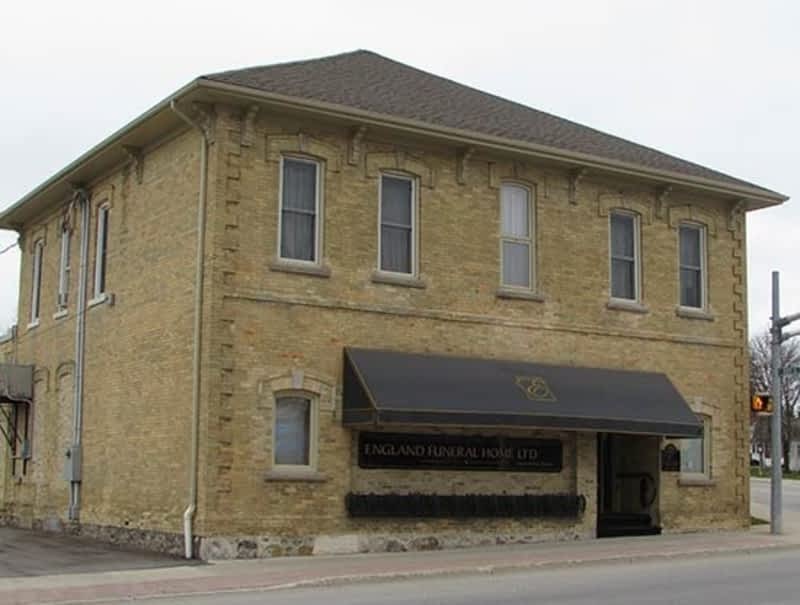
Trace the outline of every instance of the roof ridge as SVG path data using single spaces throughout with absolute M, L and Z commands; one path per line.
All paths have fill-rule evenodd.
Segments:
M 354 49 L 356 50 L 345 51 L 329 55 L 319 56 L 303 59 L 294 60 L 265 64 L 254 65 L 205 74 L 200 76 L 200 78 L 211 78 L 235 73 L 248 72 L 255 70 L 279 67 L 286 67 L 296 65 L 315 63 L 345 57 L 351 55 L 363 54 L 366 53 L 376 55 L 388 60 L 388 58 L 366 49 Z

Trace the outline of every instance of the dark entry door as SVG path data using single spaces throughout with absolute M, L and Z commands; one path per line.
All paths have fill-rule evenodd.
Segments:
M 658 437 L 600 433 L 598 437 L 597 458 L 597 483 L 598 501 L 597 536 L 602 537 L 657 534 L 662 531 L 657 525 L 657 469 Z

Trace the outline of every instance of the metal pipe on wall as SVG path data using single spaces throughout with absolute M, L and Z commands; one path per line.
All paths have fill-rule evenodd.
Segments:
M 70 470 L 68 477 L 70 481 L 70 498 L 68 516 L 69 520 L 78 520 L 80 511 L 80 469 L 81 461 L 80 456 L 82 429 L 83 384 L 85 349 L 85 327 L 86 293 L 88 277 L 88 265 L 90 209 L 89 196 L 85 189 L 77 188 L 74 194 L 79 204 L 81 216 L 81 240 L 77 306 L 76 311 L 75 366 L 73 392 L 74 396 L 73 409 L 73 424 L 72 445 L 66 454 L 68 459 L 64 462 Z
M 184 557 L 190 560 L 193 556 L 193 520 L 197 505 L 197 477 L 199 438 L 199 416 L 201 373 L 202 318 L 203 296 L 206 204 L 208 149 L 209 144 L 208 135 L 204 128 L 177 108 L 174 98 L 170 103 L 170 108 L 184 121 L 201 134 L 200 178 L 197 214 L 197 237 L 193 341 L 191 442 L 189 488 L 189 503 L 183 514 L 184 542 Z

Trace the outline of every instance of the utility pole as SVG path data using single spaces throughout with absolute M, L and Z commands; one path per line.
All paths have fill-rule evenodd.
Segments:
M 783 333 L 783 328 L 796 320 L 800 319 L 800 313 L 784 317 L 780 317 L 779 282 L 779 272 L 772 271 L 772 312 L 770 333 L 771 337 L 771 366 L 772 384 L 771 393 L 773 405 L 773 412 L 771 422 L 771 451 L 772 471 L 771 475 L 770 526 L 771 534 L 781 534 L 783 529 L 782 516 L 782 468 L 781 459 L 783 454 L 782 431 L 782 378 L 784 370 L 782 366 L 781 351 L 783 342 L 793 337 L 800 335 L 800 331 Z

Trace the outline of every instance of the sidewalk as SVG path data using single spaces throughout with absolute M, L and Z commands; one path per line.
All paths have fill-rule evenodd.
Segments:
M 800 534 L 794 532 L 780 536 L 770 536 L 767 526 L 758 526 L 749 531 L 640 537 L 426 552 L 300 557 L 259 560 L 213 562 L 207 565 L 177 565 L 164 568 L 0 579 L 0 603 L 15 605 L 38 603 L 71 603 L 87 601 L 141 598 L 170 595 L 184 595 L 242 590 L 286 588 L 371 580 L 407 578 L 439 575 L 487 573 L 558 566 L 654 560 L 676 557 L 682 558 L 800 548 Z

